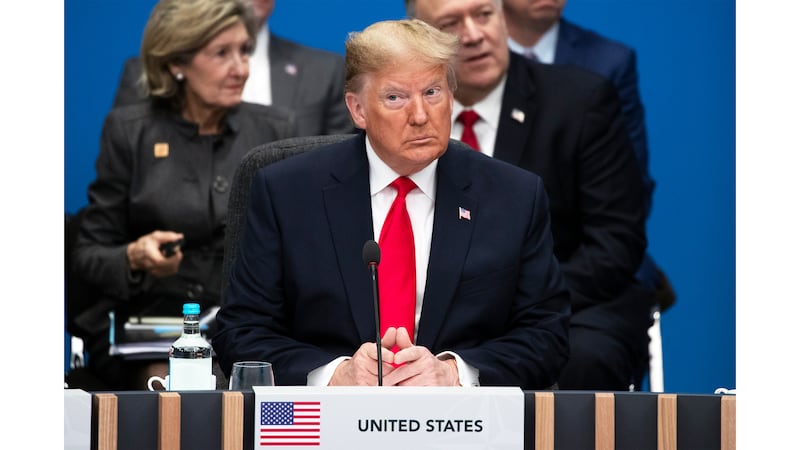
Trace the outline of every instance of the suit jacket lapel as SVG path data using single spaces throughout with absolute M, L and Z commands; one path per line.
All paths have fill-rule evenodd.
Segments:
M 521 56 L 511 52 L 507 79 L 504 91 L 494 151 L 494 157 L 512 164 L 518 165 L 527 146 L 532 123 L 537 110 L 534 102 L 535 96 L 535 88 L 530 71 L 529 63 Z
M 466 209 L 474 216 L 479 213 L 477 200 L 466 192 L 469 186 L 469 167 L 463 158 L 459 157 L 458 152 L 474 152 L 453 140 L 445 154 L 440 158 L 437 168 L 437 186 L 432 239 L 421 318 L 419 324 L 416 344 L 425 346 L 431 349 L 435 348 L 435 338 L 438 336 L 459 283 L 465 258 L 468 250 L 474 227 L 472 221 L 459 218 L 459 207 Z
M 575 54 L 575 50 L 579 36 L 574 26 L 569 22 L 563 19 L 561 19 L 559 26 L 559 31 L 556 46 L 554 64 L 565 64 L 574 63 L 577 56 Z
M 272 101 L 274 105 L 292 107 L 299 81 L 298 67 L 291 58 L 286 41 L 270 33 L 270 39 L 268 51 L 269 55 L 271 84 L 272 92 Z
M 323 191 L 325 210 L 344 286 L 356 326 L 362 342 L 375 341 L 375 336 L 373 300 L 369 271 L 363 263 L 361 254 L 364 243 L 373 237 L 371 209 L 369 190 L 369 169 L 366 153 L 363 132 L 359 138 L 345 141 L 344 145 L 349 146 L 343 154 L 336 169 L 331 175 L 333 180 Z

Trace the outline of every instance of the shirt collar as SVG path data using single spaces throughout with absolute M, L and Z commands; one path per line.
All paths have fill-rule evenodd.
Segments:
M 532 50 L 541 63 L 552 64 L 555 59 L 556 48 L 558 39 L 558 34 L 560 26 L 560 21 L 556 21 L 542 36 L 534 46 L 530 47 L 526 47 L 515 41 L 509 37 L 508 42 L 509 49 L 516 53 L 524 55 L 528 50 Z
M 384 189 L 400 176 L 383 161 L 377 154 L 371 144 L 368 135 L 365 140 L 369 169 L 370 195 L 373 196 Z M 438 159 L 432 162 L 423 169 L 409 176 L 409 177 L 425 195 L 432 200 L 435 199 L 435 176 Z
M 474 110 L 480 115 L 481 119 L 485 121 L 495 130 L 498 128 L 504 89 L 507 79 L 507 74 L 505 74 L 498 85 L 485 97 L 481 100 L 473 105 L 469 108 L 466 107 L 454 99 L 452 119 L 454 124 L 458 116 L 463 110 L 468 109 Z

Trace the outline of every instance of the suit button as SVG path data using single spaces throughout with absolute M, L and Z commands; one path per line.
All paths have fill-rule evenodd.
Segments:
M 204 292 L 204 287 L 200 284 L 189 285 L 186 293 L 187 297 L 193 300 L 197 300 L 201 297 Z
M 219 193 L 226 193 L 229 187 L 229 183 L 226 177 L 217 175 L 215 179 L 213 185 L 215 191 Z

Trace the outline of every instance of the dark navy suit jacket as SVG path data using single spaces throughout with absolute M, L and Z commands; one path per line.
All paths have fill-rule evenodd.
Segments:
M 561 18 L 554 63 L 574 65 L 596 73 L 609 80 L 617 90 L 626 124 L 641 173 L 645 192 L 644 200 L 647 216 L 649 216 L 652 208 L 652 199 L 655 183 L 649 172 L 649 152 L 645 122 L 644 108 L 641 101 L 638 84 L 638 75 L 635 51 L 624 44 L 607 38 L 593 31 L 583 28 Z M 649 254 L 646 254 L 637 274 L 637 278 L 651 289 L 656 289 L 661 282 L 660 270 Z
M 649 155 L 643 105 L 639 95 L 636 55 L 633 49 L 619 42 L 608 39 L 592 31 L 580 27 L 561 18 L 554 63 L 574 65 L 598 74 L 610 81 L 616 89 L 620 100 L 627 128 L 642 175 L 646 195 L 645 199 L 648 216 L 651 206 L 651 200 L 654 182 L 649 173 Z
M 653 292 L 636 283 L 635 276 L 646 248 L 645 219 L 642 182 L 631 145 L 623 123 L 618 97 L 612 85 L 600 76 L 577 68 L 559 65 L 537 64 L 511 52 L 495 146 L 494 157 L 539 174 L 544 181 L 550 203 L 555 250 L 571 294 L 573 324 L 587 326 L 615 336 L 632 347 L 645 352 Z
M 363 132 L 351 139 L 278 162 L 262 168 L 254 178 L 246 221 L 223 306 L 217 316 L 219 332 L 212 341 L 224 372 L 237 360 L 263 360 L 272 361 L 277 385 L 305 385 L 308 373 L 340 356 L 351 356 L 363 342 L 374 342 L 375 332 L 371 278 L 360 253 L 366 240 L 373 239 L 368 163 Z M 447 350 L 457 352 L 467 363 L 478 369 L 481 385 L 515 385 L 529 390 L 552 386 L 568 356 L 569 299 L 553 249 L 546 192 L 537 175 L 473 151 L 453 140 L 438 162 L 434 221 L 426 287 L 416 343 L 438 353 Z M 459 219 L 459 207 L 470 210 L 470 219 Z

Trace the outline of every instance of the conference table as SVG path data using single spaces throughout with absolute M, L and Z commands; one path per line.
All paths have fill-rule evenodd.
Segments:
M 736 449 L 736 395 L 628 392 L 555 391 L 524 391 L 524 450 L 569 449 L 635 449 L 639 450 L 702 449 Z M 215 390 L 174 392 L 152 391 L 78 392 L 83 400 L 91 402 L 91 425 L 90 448 L 100 450 L 136 450 L 209 449 L 238 450 L 253 449 L 254 392 L 250 391 Z M 65 400 L 76 396 L 65 394 Z

